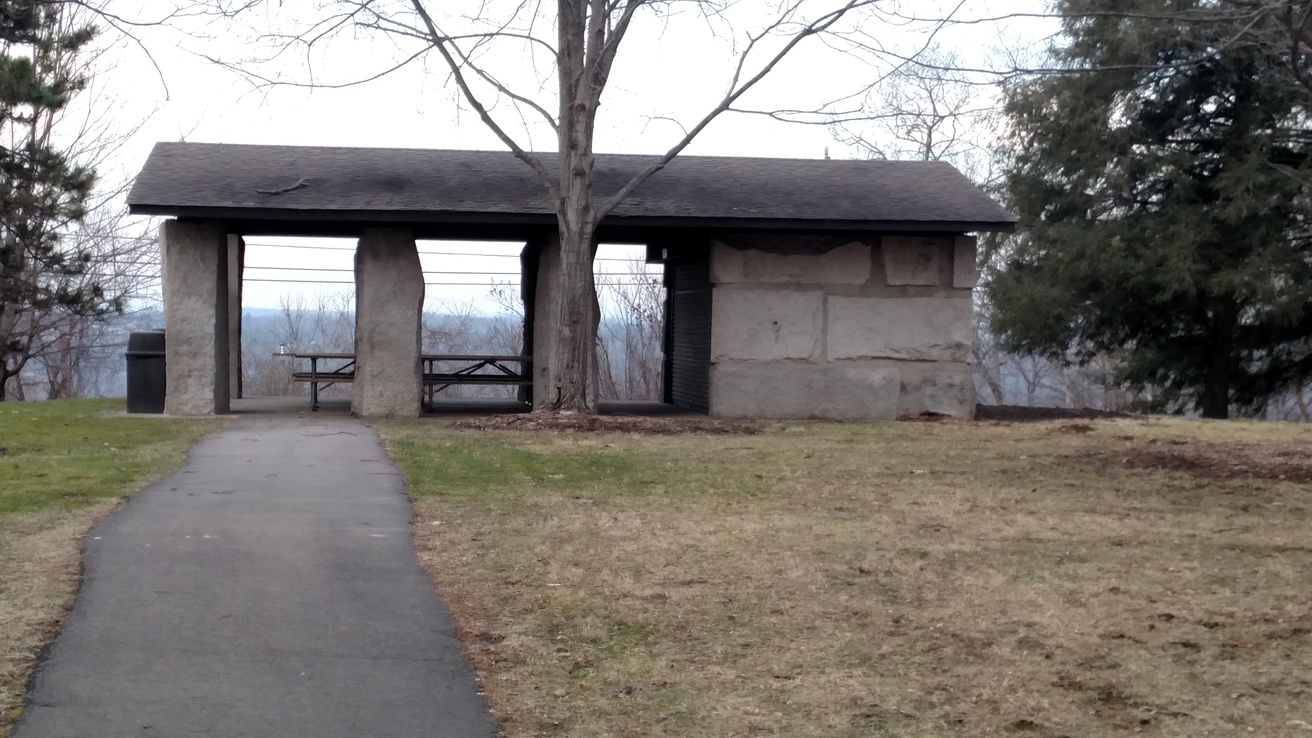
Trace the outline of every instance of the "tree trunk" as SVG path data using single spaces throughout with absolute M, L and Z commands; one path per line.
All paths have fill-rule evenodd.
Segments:
M 598 318 L 593 263 L 597 246 L 594 233 L 595 227 L 591 188 L 594 161 L 591 150 L 591 120 L 589 115 L 567 116 L 569 127 L 562 126 L 560 161 L 560 199 L 558 215 L 560 249 L 558 302 L 556 306 L 556 334 L 552 337 L 554 366 L 550 370 L 555 393 L 543 407 L 557 411 L 590 412 L 595 410 L 595 388 L 591 386 L 596 357 Z
M 558 293 L 556 333 L 552 336 L 554 365 L 550 371 L 555 395 L 544 405 L 547 409 L 589 413 L 594 410 L 595 389 L 591 386 L 597 339 L 598 317 L 594 308 L 596 301 L 592 262 L 596 247 L 589 228 L 587 234 L 561 232 L 560 280 Z
M 1203 419 L 1225 419 L 1229 417 L 1231 383 L 1233 372 L 1234 335 L 1238 316 L 1238 306 L 1233 299 L 1227 299 L 1215 308 L 1212 315 L 1208 342 L 1209 356 L 1203 379 L 1203 388 L 1199 403 Z
M 0 403 L 9 399 L 7 394 L 9 379 L 12 375 L 10 371 L 13 361 L 10 346 L 12 336 L 18 332 L 18 311 L 7 302 L 0 302 Z M 21 262 L 13 268 L 13 273 L 18 273 L 18 269 L 22 266 Z M 9 288 L 10 284 L 0 283 L 0 288 Z M 6 263 L 3 267 L 10 267 Z
M 1214 371 L 1210 365 L 1204 380 L 1202 396 L 1200 401 L 1202 417 L 1209 419 L 1227 419 L 1229 415 L 1229 393 L 1230 385 L 1229 378 L 1226 374 Z
M 1305 396 L 1305 391 L 1303 387 L 1300 387 L 1294 391 L 1294 397 L 1297 408 L 1300 414 L 1300 421 L 1305 423 L 1312 422 L 1312 410 L 1310 410 L 1309 405 Z
M 596 223 L 592 196 L 594 123 L 601 89 L 590 88 L 587 56 L 588 4 L 582 0 L 560 0 L 558 7 L 558 77 L 560 85 L 558 131 L 559 183 L 557 210 L 560 245 L 560 278 L 556 316 L 556 333 L 552 337 L 549 375 L 555 395 L 540 406 L 553 411 L 594 412 L 596 390 L 591 385 L 596 356 L 598 319 L 593 268 Z

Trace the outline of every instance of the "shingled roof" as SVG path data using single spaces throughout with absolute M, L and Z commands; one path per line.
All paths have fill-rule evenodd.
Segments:
M 507 152 L 412 149 L 157 143 L 127 198 L 132 213 L 246 221 L 325 221 L 424 223 L 554 223 L 554 207 L 531 169 Z M 755 229 L 778 227 L 894 231 L 1010 231 L 1015 219 L 947 163 L 683 156 L 642 185 L 606 219 L 605 225 Z M 615 192 L 652 159 L 637 155 L 597 155 L 593 193 L 601 197 Z M 554 154 L 544 154 L 550 168 L 554 169 Z

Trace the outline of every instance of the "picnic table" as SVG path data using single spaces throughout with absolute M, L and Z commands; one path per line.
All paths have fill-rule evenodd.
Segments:
M 532 384 L 531 367 L 533 357 L 520 355 L 451 354 L 424 354 L 419 358 L 423 389 L 422 399 L 426 407 L 431 407 L 437 393 L 455 385 L 480 385 L 527 386 Z M 292 378 L 294 382 L 309 384 L 311 409 L 318 410 L 320 389 L 336 384 L 354 382 L 356 358 L 354 353 L 308 352 L 291 352 L 274 354 L 309 361 L 309 371 L 293 371 Z M 512 369 L 512 364 L 519 368 Z

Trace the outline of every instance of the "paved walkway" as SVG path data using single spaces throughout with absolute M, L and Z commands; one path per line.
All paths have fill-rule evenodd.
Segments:
M 449 617 L 414 555 L 409 529 L 411 513 L 400 476 L 369 427 L 350 418 L 259 418 L 235 420 L 227 429 L 199 443 L 183 468 L 137 495 L 126 507 L 101 523 L 87 536 L 84 582 L 72 614 L 36 676 L 29 703 L 14 732 L 15 738 L 191 736 L 474 738 L 496 734 L 488 710 L 457 644 Z

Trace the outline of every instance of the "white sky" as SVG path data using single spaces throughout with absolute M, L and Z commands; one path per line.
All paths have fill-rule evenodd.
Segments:
M 398 50 L 394 40 L 347 32 L 321 52 L 260 66 L 245 63 L 265 51 L 252 40 L 260 30 L 278 32 L 325 3 L 309 0 L 271 0 L 242 24 L 186 22 L 187 28 L 145 28 L 137 32 L 150 57 L 134 44 L 122 42 L 109 57 L 114 67 L 101 71 L 95 91 L 119 130 L 137 129 L 102 176 L 110 181 L 135 175 L 155 141 L 185 140 L 207 142 L 480 149 L 505 149 L 474 115 L 457 103 L 437 57 L 365 85 L 343 89 L 262 88 L 203 57 L 210 56 L 287 79 L 307 80 L 311 65 L 319 82 L 345 82 L 382 68 L 413 45 Z M 680 128 L 661 116 L 692 126 L 723 93 L 748 27 L 774 4 L 749 9 L 744 2 L 733 6 L 739 30 L 713 26 L 685 11 L 662 21 L 646 16 L 632 28 L 621 49 L 599 118 L 596 151 L 622 153 L 661 153 L 681 136 Z M 310 300 L 318 293 L 350 293 L 351 285 L 254 281 L 264 279 L 350 281 L 352 242 L 248 238 L 246 307 L 276 307 L 283 296 Z M 776 69 L 749 100 L 762 109 L 809 108 L 872 83 L 881 72 L 866 61 L 810 40 Z M 491 280 L 516 281 L 520 244 L 422 243 L 421 258 L 426 270 L 477 274 L 428 274 L 429 309 L 469 302 L 481 313 L 499 310 L 487 297 Z M 789 125 L 760 116 L 727 115 L 714 122 L 687 150 L 688 154 L 822 158 L 827 147 L 834 158 L 851 157 L 824 126 Z M 1045 22 L 1013 21 L 1003 24 L 967 25 L 942 29 L 934 36 L 941 46 L 957 50 L 967 62 L 984 65 L 1001 50 L 1034 46 L 1049 28 Z M 530 58 L 515 50 L 487 58 L 511 87 L 543 100 Z M 929 37 L 924 27 L 879 25 L 870 30 L 881 42 L 906 54 L 921 48 Z M 498 105 L 493 111 L 525 146 L 554 150 L 554 137 L 541 126 L 526 131 L 508 105 Z M 1042 0 L 965 0 L 958 18 L 1039 9 Z M 175 3 L 161 0 L 120 0 L 109 6 L 126 17 L 143 20 Z M 629 272 L 632 249 L 603 248 L 597 270 Z M 924 13 L 937 0 L 889 0 Z M 346 271 L 261 271 L 260 266 L 334 269 Z M 430 7 L 447 14 L 460 0 L 435 0 Z M 304 246 L 317 243 L 334 249 L 276 248 L 276 244 Z

